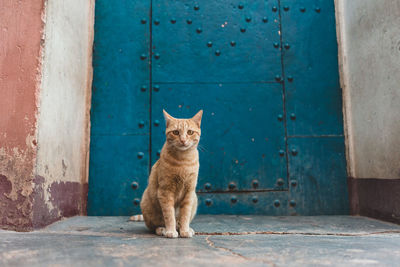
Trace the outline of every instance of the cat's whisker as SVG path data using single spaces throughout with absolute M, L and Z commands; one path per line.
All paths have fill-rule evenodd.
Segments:
M 208 150 L 202 145 L 198 145 L 198 147 L 199 151 L 204 152 L 208 152 Z

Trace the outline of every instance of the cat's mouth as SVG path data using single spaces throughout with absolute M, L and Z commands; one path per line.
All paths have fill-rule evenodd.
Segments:
M 186 150 L 190 148 L 192 146 L 190 144 L 184 145 L 186 144 L 178 144 L 177 147 L 179 150 Z

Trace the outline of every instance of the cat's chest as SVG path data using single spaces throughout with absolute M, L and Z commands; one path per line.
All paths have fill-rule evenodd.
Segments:
M 197 178 L 199 167 L 198 161 L 194 161 L 178 162 L 167 159 L 165 160 L 161 160 L 160 164 L 159 173 L 159 177 L 165 177 L 167 181 L 165 181 L 175 188 L 179 190 L 189 187 L 193 187 L 192 185 L 197 183 Z
M 195 175 L 193 174 L 197 174 L 199 169 L 199 165 L 198 161 L 185 162 L 181 162 L 171 161 L 165 160 L 162 165 L 164 167 L 162 168 L 164 173 L 167 173 L 173 175 L 178 176 L 183 179 Z
M 174 188 L 175 202 L 178 203 L 187 195 L 187 193 L 195 190 L 197 182 L 197 174 L 195 173 L 191 173 L 184 176 L 182 175 L 177 175 L 173 176 L 171 181 L 173 185 L 171 188 Z
M 182 179 L 184 180 L 192 177 L 198 173 L 198 166 L 182 166 L 184 167 L 180 167 L 170 168 L 171 175 L 172 174 L 180 179 Z
M 196 171 L 191 169 L 183 170 L 182 169 L 172 173 L 171 174 L 170 178 L 172 178 L 170 181 L 174 186 L 177 192 L 190 190 L 190 188 L 194 188 L 196 186 L 197 182 L 197 173 Z
M 182 166 L 178 167 L 171 167 L 163 173 L 168 173 L 167 183 L 178 192 L 190 190 L 190 189 L 195 187 L 197 183 L 198 170 L 198 166 Z

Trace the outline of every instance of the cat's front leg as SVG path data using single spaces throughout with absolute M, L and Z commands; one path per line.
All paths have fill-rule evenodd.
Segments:
M 179 229 L 179 233 L 181 237 L 188 238 L 192 237 L 195 233 L 193 229 L 189 227 L 192 218 L 193 216 L 193 209 L 197 198 L 195 194 L 191 192 L 186 195 L 182 202 L 180 206 Z
M 178 237 L 178 233 L 176 230 L 176 221 L 175 217 L 174 200 L 173 194 L 170 192 L 162 190 L 158 190 L 158 198 L 162 211 L 165 224 L 165 230 L 162 234 L 167 237 L 170 238 L 174 238 Z

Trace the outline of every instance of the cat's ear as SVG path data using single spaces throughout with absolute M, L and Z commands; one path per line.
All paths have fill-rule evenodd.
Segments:
M 195 122 L 198 126 L 199 127 L 201 126 L 201 122 L 203 111 L 204 110 L 200 110 L 197 114 L 192 117 L 191 120 Z
M 166 123 L 166 127 L 168 127 L 171 121 L 175 119 L 175 118 L 170 115 L 163 109 L 163 113 L 165 120 Z

